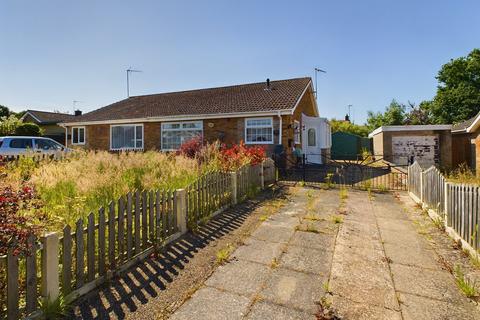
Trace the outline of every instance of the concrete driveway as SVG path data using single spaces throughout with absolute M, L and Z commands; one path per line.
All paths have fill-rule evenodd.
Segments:
M 219 267 L 197 292 L 173 314 L 171 319 L 414 319 L 480 319 L 479 307 L 458 289 L 453 275 L 449 272 L 429 241 L 419 232 L 404 206 L 393 194 L 380 194 L 372 195 L 367 192 L 348 190 L 328 190 L 301 188 L 292 188 L 289 203 L 264 221 L 231 256 L 229 262 Z

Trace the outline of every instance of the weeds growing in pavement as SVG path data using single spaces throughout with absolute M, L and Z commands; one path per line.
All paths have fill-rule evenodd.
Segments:
M 343 217 L 338 215 L 333 215 L 332 218 L 332 222 L 336 224 L 340 224 L 343 223 Z
M 275 269 L 279 266 L 279 262 L 278 262 L 277 258 L 273 258 L 270 264 L 270 268 Z
M 477 282 L 471 280 L 467 277 L 465 275 L 460 266 L 456 265 L 458 266 L 455 266 L 454 273 L 456 280 L 457 285 L 460 289 L 467 297 L 472 298 L 478 296 Z
M 227 246 L 216 253 L 216 262 L 221 265 L 226 263 L 234 249 L 234 248 L 231 244 L 227 244 Z
M 339 194 L 341 200 L 343 201 L 347 199 L 348 197 L 348 190 L 345 188 L 341 188 Z
M 310 213 L 306 215 L 302 218 L 305 220 L 316 221 L 325 220 L 319 216 L 315 214 Z

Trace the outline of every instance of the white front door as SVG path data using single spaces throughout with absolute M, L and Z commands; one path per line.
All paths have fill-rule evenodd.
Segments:
M 325 159 L 322 159 L 322 149 L 326 149 L 330 148 L 331 144 L 331 138 L 330 127 L 327 120 L 325 118 L 313 117 L 309 117 L 302 114 L 302 148 L 305 154 L 307 163 L 321 164 L 325 162 Z

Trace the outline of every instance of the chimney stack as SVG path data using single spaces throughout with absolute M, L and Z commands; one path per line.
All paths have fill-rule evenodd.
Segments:
M 350 122 L 349 116 L 347 113 L 345 116 L 345 120 L 346 122 Z
M 74 113 L 75 116 L 81 116 L 82 115 L 82 111 L 80 110 L 75 110 Z
M 270 89 L 270 80 L 268 77 L 266 80 L 267 89 Z

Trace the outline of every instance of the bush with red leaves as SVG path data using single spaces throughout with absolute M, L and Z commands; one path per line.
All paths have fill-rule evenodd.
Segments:
M 8 249 L 13 248 L 16 255 L 28 252 L 27 243 L 28 237 L 32 234 L 37 234 L 39 230 L 39 227 L 32 224 L 27 217 L 19 216 L 18 213 L 19 209 L 28 207 L 31 200 L 34 199 L 34 193 L 32 189 L 28 187 L 24 187 L 22 190 L 14 191 L 10 188 L 6 188 L 0 191 L 0 255 L 3 255 L 7 253 Z
M 223 145 L 221 149 L 221 154 L 223 166 L 225 170 L 235 170 L 246 164 L 255 165 L 259 164 L 265 160 L 266 156 L 266 152 L 264 146 L 255 146 L 247 147 L 242 140 L 240 144 L 236 144 L 229 148 Z
M 199 153 L 202 149 L 204 145 L 202 136 L 197 136 L 191 139 L 190 139 L 183 143 L 177 151 L 177 155 L 182 155 L 189 158 L 195 158 Z

